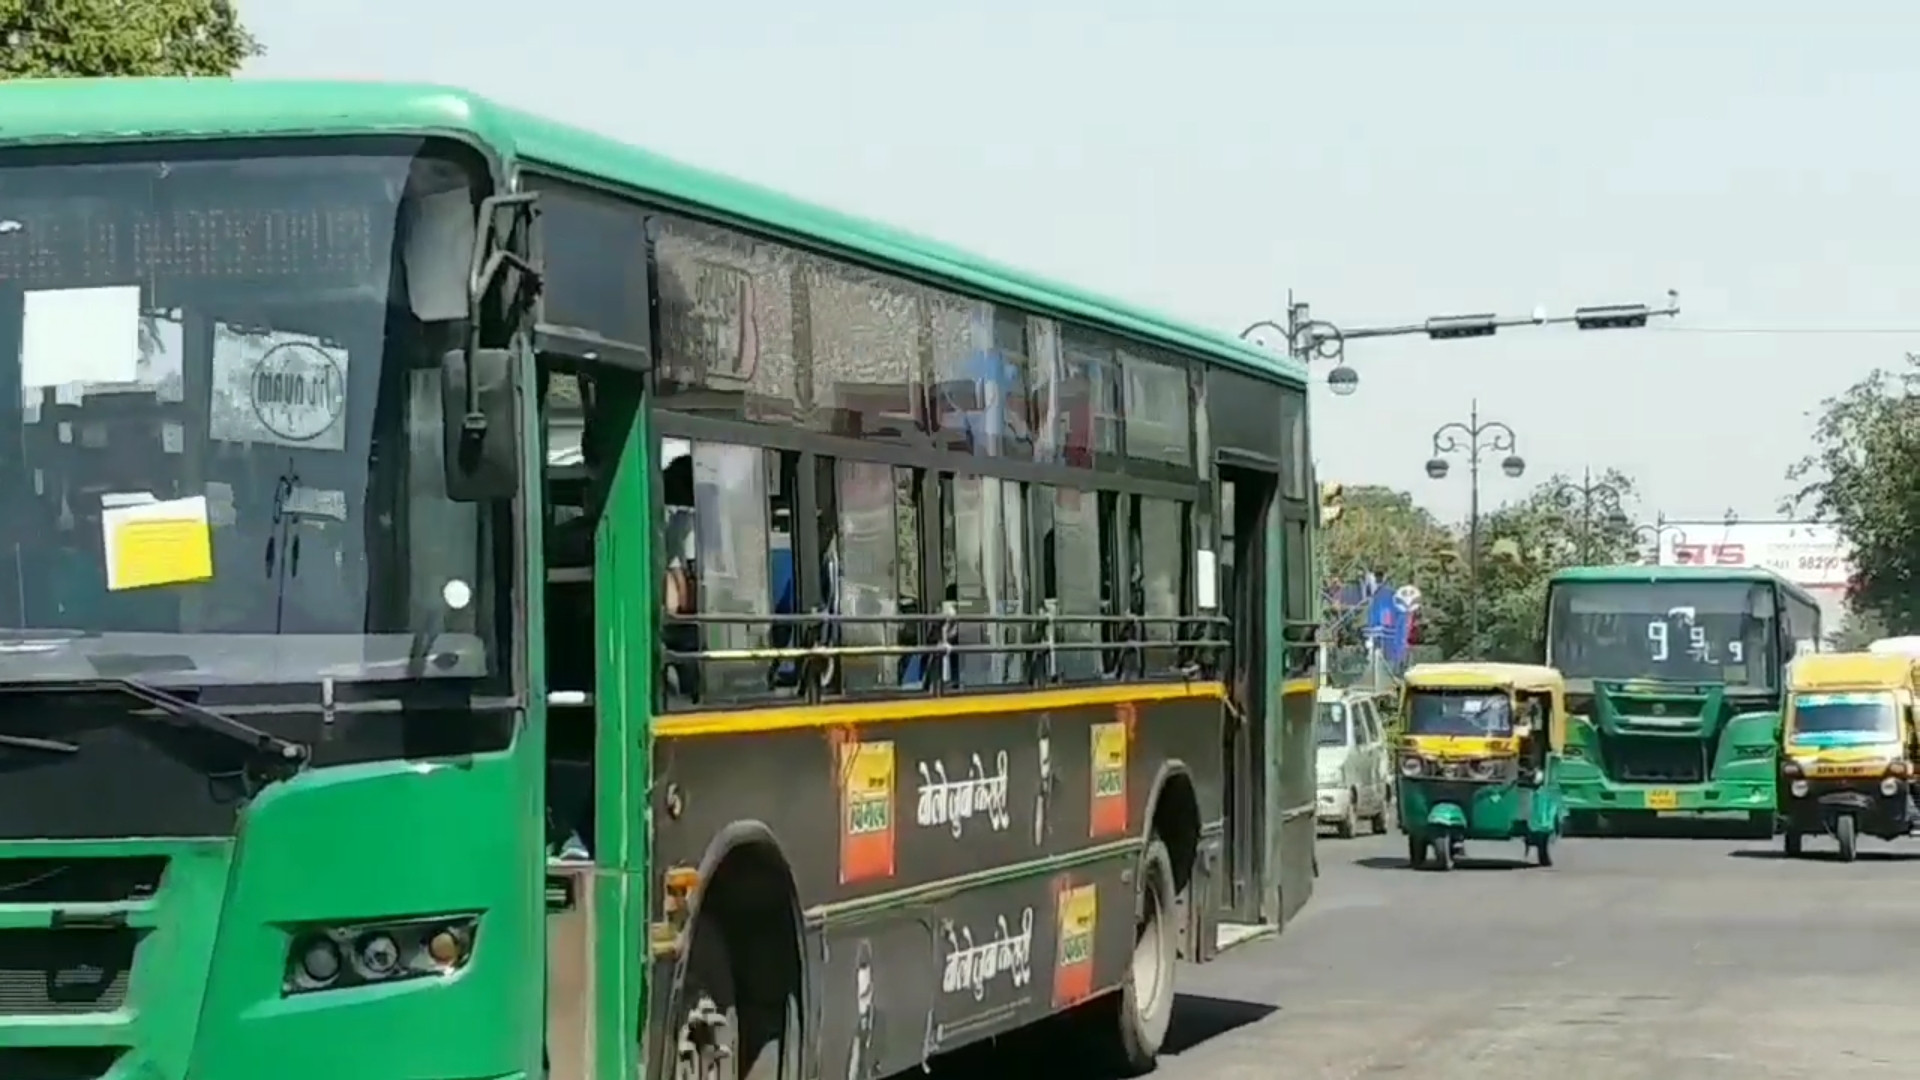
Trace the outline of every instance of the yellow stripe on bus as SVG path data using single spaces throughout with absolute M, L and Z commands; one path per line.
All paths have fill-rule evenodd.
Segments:
M 957 719 L 999 714 L 1028 713 L 1081 707 L 1193 699 L 1225 699 L 1225 685 L 1217 680 L 1186 683 L 1137 684 L 1005 693 L 962 694 L 942 697 L 674 714 L 654 717 L 652 730 L 657 737 L 691 737 L 858 725 L 895 721 Z

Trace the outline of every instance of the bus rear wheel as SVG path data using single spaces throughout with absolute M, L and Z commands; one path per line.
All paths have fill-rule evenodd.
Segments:
M 1174 1003 L 1178 943 L 1175 884 L 1170 854 L 1158 836 L 1151 840 L 1142 858 L 1139 890 L 1136 896 L 1136 944 L 1127 977 L 1122 989 L 1091 1005 L 1086 1016 L 1089 1034 L 1101 1055 L 1124 1075 L 1139 1076 L 1152 1070 L 1167 1035 Z

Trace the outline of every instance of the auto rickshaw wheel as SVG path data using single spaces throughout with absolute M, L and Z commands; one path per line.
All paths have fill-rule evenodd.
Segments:
M 1432 845 L 1435 857 L 1436 868 L 1442 871 L 1451 871 L 1455 865 L 1455 857 L 1454 844 L 1451 837 L 1442 836 L 1435 839 Z
M 1844 862 L 1854 862 L 1857 856 L 1857 828 L 1855 818 L 1850 814 L 1844 814 L 1836 820 L 1834 830 L 1839 849 L 1840 860 Z
M 1416 870 L 1421 869 L 1426 861 L 1427 842 L 1417 835 L 1409 833 L 1407 837 L 1409 867 Z
M 1536 838 L 1532 844 L 1535 850 L 1539 866 L 1551 868 L 1554 864 L 1554 858 L 1552 853 L 1554 837 L 1552 833 L 1545 833 Z
M 1799 858 L 1803 856 L 1803 834 L 1796 830 L 1790 828 L 1783 835 L 1784 851 L 1787 858 Z

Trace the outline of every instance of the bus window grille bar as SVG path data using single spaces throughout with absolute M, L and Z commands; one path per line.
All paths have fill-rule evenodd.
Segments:
M 1060 615 L 1056 605 L 1034 614 L 960 613 L 955 602 L 945 601 L 939 612 L 884 615 L 703 614 L 668 617 L 665 626 L 692 628 L 702 642 L 717 628 L 762 628 L 779 644 L 685 649 L 659 648 L 662 669 L 677 672 L 677 691 L 665 694 L 669 708 L 841 699 L 934 696 L 1171 678 L 1193 681 L 1217 677 L 1227 646 L 1227 620 L 1219 616 Z M 764 679 L 751 679 L 756 691 L 742 695 L 702 692 L 719 666 L 764 664 Z M 846 685 L 847 661 L 873 663 L 893 660 L 897 671 L 889 680 L 852 689 Z M 844 631 L 857 626 L 893 629 L 896 639 L 892 644 L 847 644 Z M 991 656 L 996 662 L 996 676 L 968 679 L 966 659 Z M 1064 672 L 1064 656 L 1098 656 L 1085 677 L 1073 678 Z M 963 629 L 984 629 L 987 641 L 967 641 Z M 1081 641 L 1064 632 L 1070 626 L 1090 630 Z M 1169 636 L 1149 636 L 1150 628 L 1171 627 Z

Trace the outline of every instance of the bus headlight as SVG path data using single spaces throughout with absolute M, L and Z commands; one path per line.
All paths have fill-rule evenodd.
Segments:
M 1894 796 L 1900 791 L 1901 781 L 1893 777 L 1889 777 L 1882 780 L 1880 787 L 1881 793 L 1885 796 Z
M 464 967 L 470 959 L 478 921 L 469 915 L 387 923 L 314 925 L 296 931 L 290 946 L 282 995 L 292 995 L 382 983 L 449 975 Z
M 1809 783 L 1804 779 L 1795 779 L 1791 783 L 1789 788 L 1791 795 L 1797 798 L 1806 796 L 1810 789 Z
M 1407 777 L 1416 777 L 1422 774 L 1425 769 L 1423 760 L 1417 755 L 1408 754 L 1401 757 L 1399 767 L 1400 774 Z

